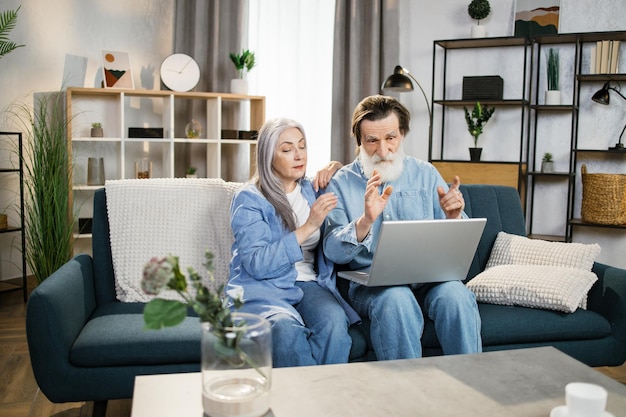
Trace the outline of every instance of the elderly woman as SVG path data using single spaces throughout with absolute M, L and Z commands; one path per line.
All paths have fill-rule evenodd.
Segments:
M 235 239 L 226 293 L 231 299 L 239 297 L 244 303 L 240 311 L 261 315 L 271 321 L 273 340 L 273 361 L 275 367 L 296 366 L 347 362 L 351 346 L 348 328 L 350 324 L 359 321 L 358 315 L 342 298 L 336 289 L 334 265 L 323 255 L 321 241 L 323 224 L 327 214 L 336 206 L 337 197 L 333 194 L 315 190 L 325 185 L 336 168 L 333 164 L 316 177 L 314 183 L 305 178 L 307 163 L 307 142 L 303 128 L 299 123 L 288 119 L 275 119 L 266 122 L 259 132 L 257 148 L 257 171 L 253 180 L 236 193 L 231 206 L 231 224 Z

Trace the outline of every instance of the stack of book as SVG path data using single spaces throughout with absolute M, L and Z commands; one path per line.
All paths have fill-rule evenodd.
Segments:
M 619 54 L 620 44 L 620 40 L 605 40 L 601 41 L 597 41 L 595 46 L 591 48 L 590 73 L 593 74 L 614 74 L 618 73 Z

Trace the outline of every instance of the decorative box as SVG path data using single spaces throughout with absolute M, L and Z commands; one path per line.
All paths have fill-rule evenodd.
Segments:
M 164 138 L 164 128 L 149 128 L 129 127 L 129 138 Z
M 462 100 L 502 100 L 503 96 L 503 79 L 499 76 L 463 76 Z

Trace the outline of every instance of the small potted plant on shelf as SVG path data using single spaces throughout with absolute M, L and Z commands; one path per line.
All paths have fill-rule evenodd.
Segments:
M 90 135 L 91 133 L 91 137 L 103 137 L 103 130 L 102 126 L 100 122 L 95 122 L 91 124 L 91 130 Z
M 240 94 L 246 95 L 248 92 L 248 84 L 245 78 L 245 74 L 251 70 L 255 65 L 255 53 L 248 50 L 243 50 L 241 54 L 230 53 L 230 58 L 238 72 L 238 78 L 236 78 L 231 80 L 231 93 Z
M 187 168 L 186 173 L 186 177 L 189 178 L 197 178 L 197 177 L 196 173 L 197 169 L 195 166 L 191 166 Z
M 480 102 L 476 102 L 471 114 L 465 106 L 464 108 L 465 118 L 469 132 L 473 138 L 474 142 L 474 148 L 469 148 L 470 154 L 470 160 L 473 162 L 479 162 L 482 149 L 477 146 L 479 136 L 483 133 L 483 127 L 489 120 L 495 111 L 495 107 L 490 108 L 481 106 Z
M 472 0 L 467 9 L 469 16 L 477 21 L 476 25 L 473 25 L 471 29 L 471 38 L 481 38 L 486 36 L 486 31 L 485 27 L 480 25 L 480 21 L 486 18 L 489 14 L 491 10 L 490 8 L 490 4 L 488 0 Z
M 545 94 L 545 105 L 560 105 L 559 76 L 559 50 L 550 47 L 547 64 L 547 84 L 548 88 Z
M 541 169 L 542 174 L 543 173 L 551 173 L 554 171 L 553 164 L 553 157 L 551 153 L 549 152 L 544 153 L 542 160 Z

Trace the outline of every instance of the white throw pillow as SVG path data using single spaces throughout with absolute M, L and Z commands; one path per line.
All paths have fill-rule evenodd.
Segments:
M 486 303 L 505 305 L 512 305 L 561 311 L 569 313 L 573 312 L 579 307 L 586 308 L 586 296 L 589 290 L 597 280 L 597 276 L 593 272 L 572 268 L 536 265 L 499 265 L 486 270 L 469 281 L 467 285 L 469 289 L 475 293 L 478 301 Z
M 499 232 L 491 252 L 486 268 L 501 265 L 538 265 L 567 267 L 590 271 L 596 258 L 600 252 L 600 245 L 593 244 L 552 242 L 535 239 L 531 239 L 521 236 L 509 234 L 505 232 Z
M 505 305 L 512 305 L 572 312 L 579 308 L 586 308 L 587 294 L 598 277 L 590 271 L 601 248 L 598 244 L 564 243 L 532 239 L 521 236 L 500 232 L 495 240 L 485 271 L 470 280 L 467 285 L 475 294 L 479 302 Z

